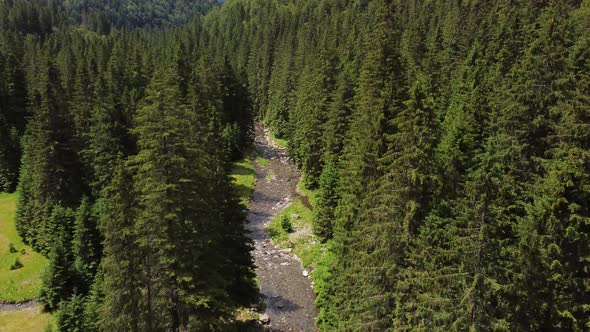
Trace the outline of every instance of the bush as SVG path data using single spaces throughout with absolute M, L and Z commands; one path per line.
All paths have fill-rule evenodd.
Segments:
M 17 257 L 15 261 L 10 267 L 10 270 L 15 270 L 19 269 L 23 267 L 23 265 Z
M 287 215 L 283 215 L 281 221 L 281 226 L 285 231 L 290 233 L 291 232 L 293 231 L 293 226 L 291 221 Z
M 10 253 L 14 253 L 18 252 L 18 251 L 14 245 L 13 243 L 9 243 L 9 251 Z

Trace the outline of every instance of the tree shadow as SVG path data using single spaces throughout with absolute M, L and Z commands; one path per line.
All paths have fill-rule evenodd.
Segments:
M 241 165 L 235 165 L 233 166 L 231 174 L 234 175 L 255 175 L 255 174 L 254 170 L 251 169 L 243 166 Z
M 278 312 L 293 312 L 303 308 L 299 304 L 295 303 L 290 300 L 283 297 L 283 296 L 272 294 L 274 295 L 268 295 L 264 296 L 265 298 L 265 302 L 267 306 L 267 310 Z

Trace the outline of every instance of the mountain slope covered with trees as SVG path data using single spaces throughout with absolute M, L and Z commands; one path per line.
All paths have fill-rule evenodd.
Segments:
M 329 274 L 318 286 L 319 324 L 324 330 L 492 330 L 519 331 L 563 329 L 581 331 L 590 328 L 590 242 L 588 131 L 590 44 L 590 3 L 586 1 L 435 1 L 369 1 L 240 2 L 234 0 L 205 17 L 206 26 L 218 38 L 217 57 L 228 57 L 238 72 L 247 77 L 255 109 L 276 134 L 289 140 L 291 153 L 305 174 L 307 187 L 319 189 L 320 202 L 316 209 L 316 232 L 330 247 Z
M 0 189 L 20 192 L 17 223 L 22 237 L 51 259 L 42 298 L 48 310 L 59 310 L 63 330 L 82 323 L 85 330 L 222 330 L 233 309 L 255 298 L 251 257 L 243 228 L 244 216 L 228 180 L 229 161 L 239 158 L 250 143 L 253 119 L 262 120 L 279 138 L 287 138 L 291 154 L 305 175 L 305 186 L 318 192 L 314 230 L 328 250 L 322 265 L 327 272 L 316 283 L 319 328 L 327 331 L 440 330 L 510 331 L 585 330 L 590 328 L 590 6 L 588 0 L 511 1 L 337 0 L 280 1 L 232 0 L 174 29 L 121 31 L 120 27 L 145 26 L 141 23 L 102 25 L 77 21 L 63 23 L 68 3 L 33 1 L 26 11 L 13 1 L 0 2 Z

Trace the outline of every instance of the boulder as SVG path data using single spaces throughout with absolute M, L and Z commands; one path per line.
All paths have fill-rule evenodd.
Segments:
M 264 325 L 266 325 L 270 323 L 270 317 L 266 314 L 261 314 L 259 317 L 259 321 Z
M 309 276 L 309 272 L 307 270 L 303 270 L 303 272 L 302 273 L 304 277 L 308 277 Z

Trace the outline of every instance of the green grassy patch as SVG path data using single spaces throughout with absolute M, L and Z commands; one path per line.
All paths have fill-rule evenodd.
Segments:
M 53 320 L 50 314 L 42 312 L 40 306 L 34 308 L 22 310 L 0 312 L 0 332 L 4 331 L 39 332 L 46 331 L 48 326 L 54 326 Z
M 47 259 L 41 255 L 33 251 L 31 247 L 25 245 L 16 230 L 15 223 L 15 215 L 17 194 L 0 194 L 0 302 L 17 303 L 38 298 L 41 287 L 41 277 L 42 271 L 47 263 Z M 17 259 L 22 263 L 23 267 L 13 270 L 10 269 Z M 9 246 L 12 243 L 17 252 L 10 252 Z
M 270 160 L 262 157 L 257 157 L 255 161 L 256 161 L 257 164 L 263 167 L 267 167 L 270 166 Z
M 297 186 L 297 192 L 308 200 L 311 206 L 314 207 L 317 205 L 317 190 L 311 190 L 306 188 L 304 184 L 304 180 L 300 181 L 299 182 Z
M 288 140 L 281 138 L 276 137 L 276 136 L 271 130 L 270 134 L 270 138 L 271 142 L 280 147 L 286 149 L 288 146 Z
M 268 232 L 275 244 L 283 248 L 292 248 L 294 254 L 300 258 L 304 267 L 311 269 L 315 269 L 324 251 L 323 247 L 317 240 L 313 234 L 313 212 L 305 205 L 301 199 L 297 199 L 274 218 L 271 221 L 268 228 Z M 283 228 L 282 221 L 284 217 L 289 218 L 293 227 L 293 231 L 289 233 Z M 298 215 L 300 218 L 292 218 L 293 215 Z
M 231 173 L 231 177 L 232 177 L 237 188 L 237 191 L 241 201 L 244 206 L 248 206 L 250 202 L 250 199 L 254 190 L 256 175 L 254 169 L 253 163 L 251 158 L 248 157 L 244 159 L 235 163 Z

